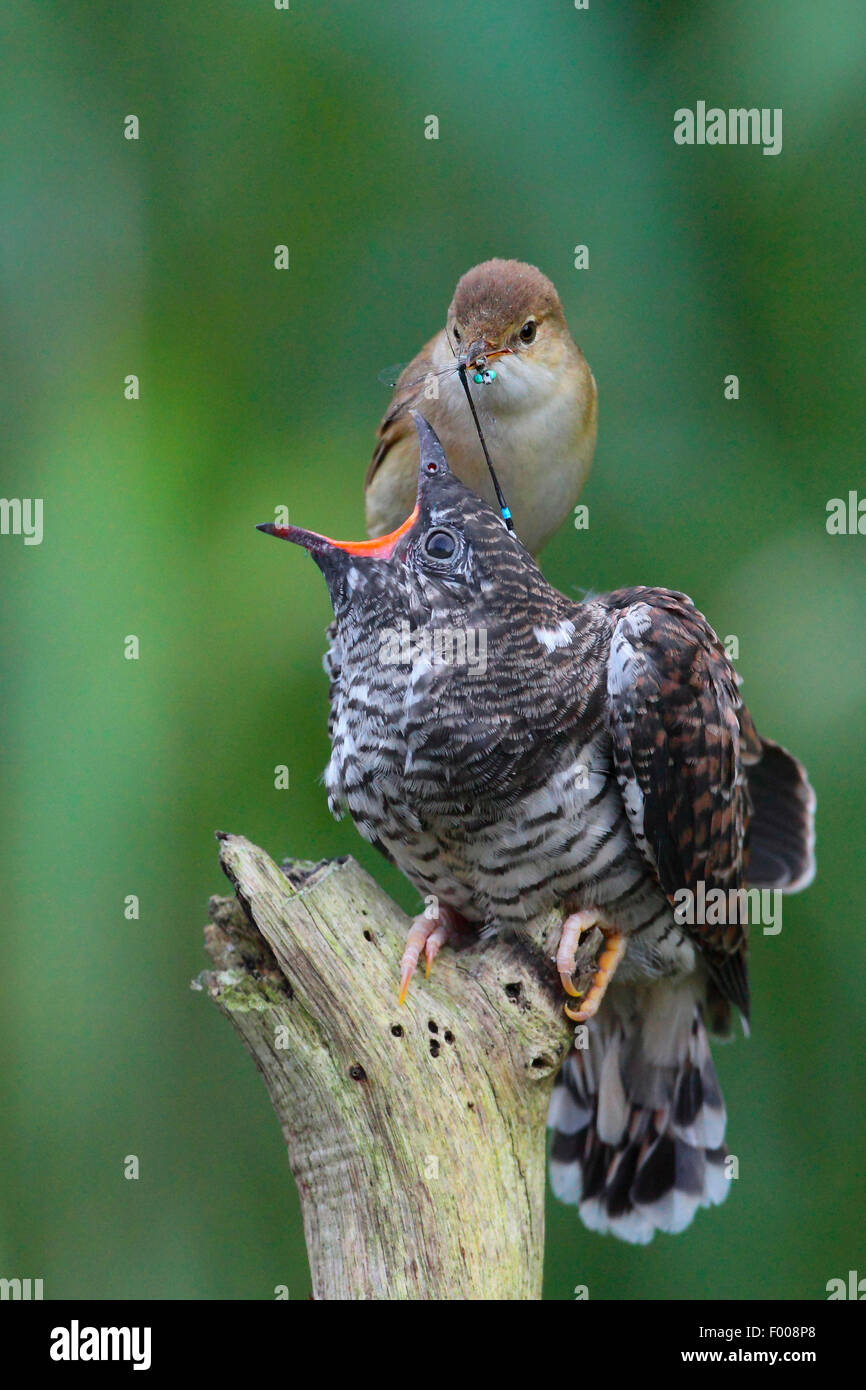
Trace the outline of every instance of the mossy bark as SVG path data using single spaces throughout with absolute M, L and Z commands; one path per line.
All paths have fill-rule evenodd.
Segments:
M 409 920 L 353 860 L 278 866 L 242 836 L 220 836 L 220 863 L 236 889 L 237 899 L 212 899 L 206 944 L 214 965 L 200 980 L 245 1041 L 264 1078 L 283 1132 L 301 1200 L 315 1298 L 533 1299 L 540 1297 L 544 1243 L 545 1115 L 552 1083 L 570 1039 L 544 930 L 536 948 L 500 940 L 442 952 L 429 979 L 418 971 L 404 1007 L 397 1006 L 399 964 Z

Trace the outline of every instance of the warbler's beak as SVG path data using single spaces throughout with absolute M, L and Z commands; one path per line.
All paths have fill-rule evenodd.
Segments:
M 497 347 L 484 338 L 478 338 L 468 345 L 465 351 L 458 356 L 458 364 L 471 368 L 479 364 L 479 359 L 483 358 L 486 363 L 511 353 L 511 349 L 507 347 Z
M 389 559 L 399 539 L 411 529 L 418 517 L 419 509 L 417 504 L 412 513 L 401 526 L 387 536 L 356 542 L 336 540 L 295 526 L 280 527 L 272 523 L 264 523 L 257 526 L 259 530 L 302 546 L 314 555 L 337 549 L 348 555 L 385 559 Z

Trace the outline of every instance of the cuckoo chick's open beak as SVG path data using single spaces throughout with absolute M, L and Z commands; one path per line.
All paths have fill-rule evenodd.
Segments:
M 303 546 L 312 553 L 321 552 L 330 548 L 338 549 L 349 555 L 368 556 L 372 558 L 389 559 L 399 539 L 411 529 L 418 517 L 419 510 L 418 505 L 402 525 L 394 531 L 382 537 L 356 542 L 337 540 L 294 526 L 281 527 L 271 523 L 259 524 L 256 529 Z

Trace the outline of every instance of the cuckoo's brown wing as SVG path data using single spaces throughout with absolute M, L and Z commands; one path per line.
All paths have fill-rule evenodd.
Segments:
M 749 802 L 745 769 L 761 756 L 761 744 L 738 690 L 738 678 L 713 630 L 685 595 L 663 590 L 635 589 L 616 592 L 601 600 L 609 611 L 613 627 L 608 670 L 609 719 L 615 767 L 634 836 L 671 902 L 679 889 L 695 893 L 701 880 L 709 890 L 739 888 L 744 884 Z M 721 993 L 748 1016 L 745 925 L 727 922 L 716 925 L 695 924 L 687 929 L 702 950 Z
M 390 404 L 377 430 L 377 443 L 365 479 L 365 490 L 369 487 L 378 469 L 392 446 L 407 435 L 414 436 L 415 430 L 409 412 L 422 398 L 426 379 L 429 373 L 433 371 L 433 351 L 441 334 L 441 330 L 401 372 L 396 383 Z

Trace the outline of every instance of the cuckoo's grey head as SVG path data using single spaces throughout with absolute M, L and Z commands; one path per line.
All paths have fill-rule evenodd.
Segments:
M 421 447 L 416 508 L 403 524 L 389 535 L 359 542 L 340 541 L 293 526 L 260 525 L 259 529 L 305 547 L 324 573 L 337 620 L 366 611 L 382 622 L 401 614 L 420 618 L 424 609 L 441 617 L 445 612 L 465 612 L 489 601 L 495 608 L 498 595 L 519 601 L 545 584 L 531 556 L 490 505 L 465 486 L 450 470 L 442 446 L 430 424 L 418 412 L 412 412 Z

